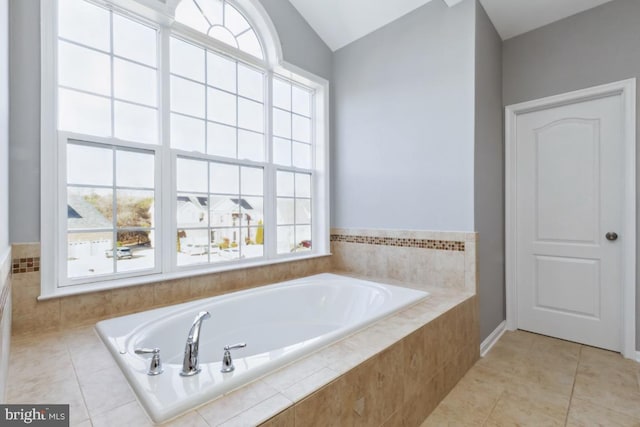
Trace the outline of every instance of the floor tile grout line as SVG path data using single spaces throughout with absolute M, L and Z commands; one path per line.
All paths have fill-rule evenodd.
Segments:
M 153 423 L 144 409 L 138 400 L 134 391 L 127 380 L 126 383 L 134 398 L 133 400 L 123 403 L 103 412 L 93 415 L 91 413 L 88 406 L 85 395 L 85 392 L 79 378 L 79 375 L 77 371 L 76 364 L 71 356 L 72 351 L 68 343 L 66 342 L 64 334 L 61 334 L 61 339 L 65 340 L 65 344 L 74 372 L 76 382 L 80 391 L 88 418 L 87 418 L 92 427 L 94 423 L 94 417 L 102 416 L 117 409 L 132 403 L 133 402 L 137 402 L 148 421 L 153 425 Z M 99 370 L 105 370 L 110 368 L 102 368 Z M 95 335 L 95 330 L 92 331 Z
M 615 418 L 617 416 L 629 418 L 629 419 L 636 418 L 633 412 L 629 412 L 625 409 L 621 410 L 609 408 L 605 406 L 600 406 L 602 402 L 595 403 L 582 396 L 581 387 L 577 387 L 578 374 L 581 376 L 581 385 L 586 373 L 582 370 L 590 366 L 591 360 L 590 346 L 580 344 L 572 343 L 573 347 L 570 352 L 572 357 L 569 358 L 568 350 L 562 348 L 558 348 L 558 355 L 568 362 L 571 358 L 571 366 L 567 366 L 568 370 L 563 370 L 567 375 L 572 375 L 570 382 L 571 388 L 568 389 L 568 382 L 563 381 L 563 385 L 558 385 L 565 390 L 562 393 L 565 400 L 568 396 L 568 403 L 566 403 L 565 413 L 564 417 L 559 413 L 557 418 L 555 418 L 555 422 L 565 426 L 569 425 L 569 419 L 575 420 L 575 414 L 581 414 L 579 410 L 573 411 L 573 407 L 579 408 L 579 405 L 583 403 L 590 403 L 596 408 L 600 407 L 602 411 L 607 411 L 611 412 L 611 417 Z M 501 399 L 505 399 L 505 394 L 508 390 L 498 389 L 498 399 L 483 405 L 483 410 L 489 410 L 488 415 L 476 420 L 477 425 L 486 426 L 490 424 L 492 417 L 496 417 L 496 409 Z M 633 377 L 632 381 L 637 378 L 640 382 L 640 366 L 634 365 L 634 371 L 626 370 L 628 376 L 629 372 Z M 607 366 L 611 366 L 615 368 L 622 365 L 617 364 L 616 359 L 608 362 Z M 474 365 L 469 372 L 470 372 L 479 365 L 474 363 Z M 491 379 L 484 378 L 487 383 L 492 383 Z M 544 415 L 548 417 L 549 414 L 543 412 L 539 415 Z M 529 348 L 526 344 L 522 348 Z M 511 355 L 511 357 L 517 357 L 517 355 Z M 561 419 L 564 418 L 564 425 Z M 640 421 L 639 417 L 635 422 Z M 547 351 L 551 349 L 545 347 Z M 441 402 L 445 402 L 448 397 Z M 640 426 L 640 422 L 636 425 Z M 456 388 L 460 386 L 459 383 Z
M 482 423 L 483 427 L 487 425 L 488 422 L 495 409 L 502 398 L 506 393 L 506 390 L 503 389 L 503 390 L 499 395 L 485 419 Z
M 145 418 L 151 426 L 155 425 L 146 412 L 143 408 L 139 401 L 136 398 L 135 400 L 124 403 L 117 406 L 109 410 L 96 415 L 95 417 L 106 416 L 108 414 L 133 403 L 136 403 L 139 407 L 141 411 Z M 89 419 L 93 425 L 94 421 L 93 419 L 94 417 L 90 417 Z
M 60 334 L 60 339 L 64 341 L 65 348 L 74 373 L 75 380 L 78 387 L 87 416 L 90 423 L 93 427 L 93 422 L 91 418 L 91 414 L 90 414 L 84 391 L 80 383 L 79 377 L 76 366 L 72 357 L 71 356 L 72 352 L 66 339 L 65 338 L 64 334 Z M 82 420 L 83 423 L 86 420 Z M 68 409 L 71 410 L 71 408 Z
M 576 382 L 579 368 L 582 356 L 582 351 L 585 345 L 580 345 L 578 354 L 578 358 L 574 374 L 572 386 L 570 395 L 569 400 L 569 404 L 567 408 L 567 413 L 566 411 L 564 426 L 566 427 L 568 424 L 569 415 L 571 411 L 571 409 Z

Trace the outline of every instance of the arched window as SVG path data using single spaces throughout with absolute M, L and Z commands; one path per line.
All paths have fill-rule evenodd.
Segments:
M 238 264 L 256 265 L 328 254 L 328 193 L 326 137 L 326 82 L 283 63 L 277 32 L 258 0 L 47 0 L 42 0 L 44 43 L 42 47 L 43 98 L 41 151 L 43 158 L 57 159 L 42 170 L 42 206 L 52 206 L 43 213 L 42 262 L 44 296 L 67 294 L 167 279 L 194 271 L 213 272 L 236 268 Z
M 176 9 L 175 17 L 177 21 L 224 43 L 247 53 L 260 59 L 265 59 L 264 52 L 260 41 L 255 31 L 241 12 L 226 0 L 182 0 Z

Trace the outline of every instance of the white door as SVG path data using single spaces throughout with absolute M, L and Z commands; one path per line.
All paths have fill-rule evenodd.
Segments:
M 620 94 L 535 111 L 518 115 L 516 125 L 516 271 L 518 314 L 518 328 L 616 351 L 621 351 L 622 303 L 622 234 L 616 239 L 615 233 L 621 234 L 623 222 L 624 190 L 624 131 L 623 100 Z

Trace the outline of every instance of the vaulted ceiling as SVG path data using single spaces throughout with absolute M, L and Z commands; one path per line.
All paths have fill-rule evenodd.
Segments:
M 608 2 L 613 0 L 480 0 L 501 37 L 505 40 L 551 23 Z
M 406 14 L 431 1 L 445 1 L 451 8 L 462 1 L 473 1 L 470 0 L 301 0 L 289 0 L 331 49 L 335 51 L 360 38 L 380 28 Z M 480 0 L 502 38 L 507 39 L 613 0 Z

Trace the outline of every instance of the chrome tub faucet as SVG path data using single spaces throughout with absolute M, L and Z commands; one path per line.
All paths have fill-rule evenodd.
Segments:
M 201 311 L 195 318 L 189 332 L 185 347 L 183 366 L 182 370 L 180 373 L 181 376 L 192 376 L 197 374 L 200 372 L 199 363 L 199 349 L 200 331 L 203 321 L 211 317 L 210 313 L 206 311 Z
M 140 355 L 147 354 L 151 354 L 153 355 L 151 359 L 150 366 L 147 375 L 151 376 L 155 376 L 163 373 L 163 369 L 162 364 L 160 357 L 160 348 L 141 348 L 135 349 L 134 353 Z
M 230 350 L 240 349 L 246 347 L 246 343 L 240 343 L 232 345 L 228 345 L 224 347 L 224 352 L 223 356 L 222 365 L 220 372 L 225 373 L 229 373 L 235 370 L 235 367 L 231 355 Z

